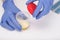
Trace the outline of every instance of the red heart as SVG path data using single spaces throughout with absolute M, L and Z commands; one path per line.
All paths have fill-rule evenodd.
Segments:
M 27 8 L 31 15 L 32 13 L 33 15 L 34 10 L 35 12 L 36 6 L 34 3 L 29 3 L 27 6 Z

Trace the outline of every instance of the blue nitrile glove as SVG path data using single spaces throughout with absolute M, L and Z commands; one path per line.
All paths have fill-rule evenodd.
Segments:
M 38 3 L 37 7 L 34 12 L 33 14 L 33 18 L 34 16 L 37 20 L 38 19 L 47 14 L 48 14 L 48 13 L 50 10 L 53 4 L 53 0 L 28 0 L 26 3 L 27 5 L 32 2 L 38 1 Z M 42 8 L 42 12 L 41 10 Z
M 5 10 L 3 15 L 2 18 L 1 23 L 2 27 L 3 27 L 9 30 L 15 30 L 15 29 L 19 31 L 22 29 L 18 22 L 17 22 L 16 18 L 16 14 L 20 11 L 15 5 L 13 1 L 14 0 L 5 0 L 3 4 L 3 6 L 4 10 Z

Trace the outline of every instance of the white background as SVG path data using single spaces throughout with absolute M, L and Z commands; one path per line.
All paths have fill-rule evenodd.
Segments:
M 0 26 L 0 40 L 60 40 L 60 14 L 57 14 L 52 11 L 49 11 L 51 12 L 47 15 L 41 18 L 40 20 L 32 22 L 30 26 L 27 30 L 19 32 L 15 31 L 9 31 L 5 29 Z M 25 2 L 27 1 L 23 0 L 14 0 L 15 3 L 17 7 L 23 11 L 26 11 L 24 10 L 28 11 L 26 10 L 25 6 L 26 8 Z M 1 18 L 1 17 L 4 11 L 2 7 L 2 1 L 0 1 L 0 20 Z M 59 0 L 55 0 L 57 1 L 54 1 L 54 3 L 58 1 Z

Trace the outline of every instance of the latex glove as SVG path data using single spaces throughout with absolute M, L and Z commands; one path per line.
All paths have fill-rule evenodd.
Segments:
M 15 29 L 19 31 L 22 29 L 18 22 L 17 22 L 16 18 L 16 14 L 20 11 L 14 4 L 13 0 L 5 0 L 3 4 L 3 7 L 5 11 L 2 17 L 2 19 L 1 23 L 2 27 L 3 27 L 9 30 L 15 30 Z
M 49 13 L 48 12 L 49 12 L 53 4 L 53 0 L 29 0 L 26 3 L 27 5 L 32 2 L 38 1 L 38 4 L 33 14 L 33 17 L 35 17 L 37 19 L 41 18 L 43 16 Z M 42 8 L 43 8 L 43 9 Z M 42 9 L 42 10 L 41 10 Z

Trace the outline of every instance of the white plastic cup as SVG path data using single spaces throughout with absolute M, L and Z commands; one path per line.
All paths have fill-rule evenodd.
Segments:
M 21 25 L 22 29 L 22 30 L 26 30 L 29 26 L 30 23 L 26 20 L 28 19 L 27 16 L 23 15 L 25 14 L 23 13 L 21 11 L 16 14 L 16 18 L 19 24 Z

